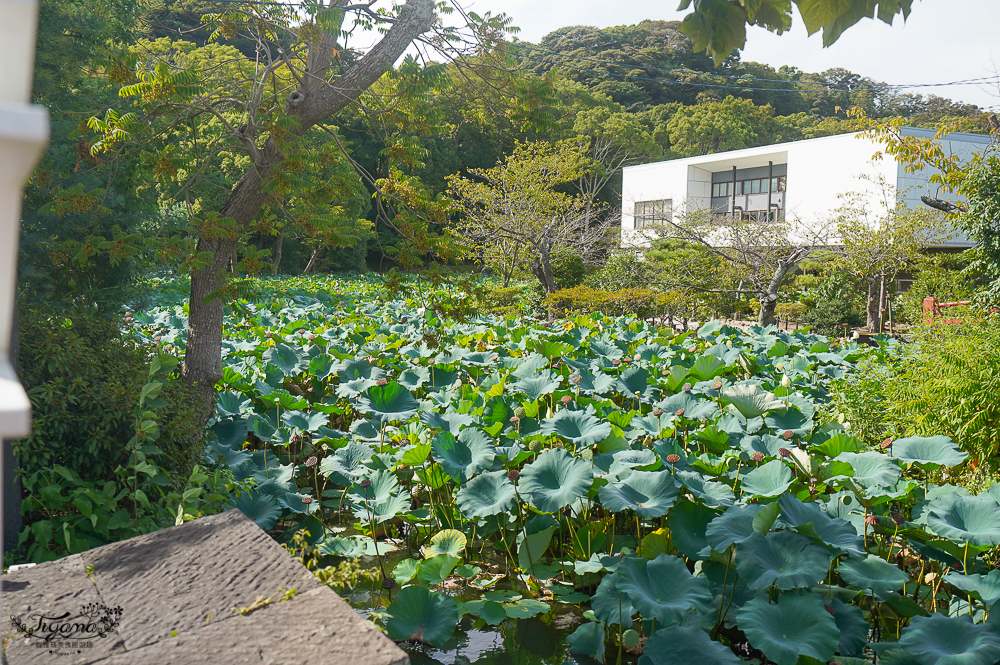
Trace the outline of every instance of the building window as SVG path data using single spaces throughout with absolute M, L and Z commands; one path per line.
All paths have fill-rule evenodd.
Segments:
M 768 178 L 760 178 L 758 179 L 740 180 L 735 183 L 737 196 L 766 193 L 768 192 Z M 722 182 L 714 183 L 712 189 L 712 197 L 728 197 L 733 195 L 733 181 Z M 771 193 L 785 192 L 786 187 L 786 176 L 777 176 L 771 179 Z
M 672 199 L 665 200 L 643 201 L 635 203 L 634 212 L 634 226 L 636 229 L 658 225 L 659 223 L 672 221 Z

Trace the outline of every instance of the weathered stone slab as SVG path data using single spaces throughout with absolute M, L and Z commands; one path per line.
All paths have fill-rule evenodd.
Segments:
M 40 616 L 51 617 L 66 613 L 77 614 L 88 604 L 101 604 L 101 599 L 93 583 L 86 574 L 86 565 L 80 553 L 61 559 L 11 573 L 2 577 L 3 637 L 12 637 L 17 633 L 11 623 L 11 617 L 16 617 L 29 627 L 36 627 Z M 56 648 L 60 640 L 54 640 L 46 644 L 37 638 L 16 638 L 11 641 L 7 650 L 8 662 L 19 665 L 47 664 L 57 660 L 68 665 L 86 665 L 125 650 L 120 633 L 114 633 L 105 638 L 85 639 L 93 645 L 86 648 Z
M 116 630 L 107 637 L 71 637 L 54 654 L 36 638 L 18 638 L 11 643 L 2 662 L 17 665 L 58 662 L 75 665 L 232 664 L 315 665 L 337 663 L 356 665 L 404 665 L 409 662 L 405 653 L 328 588 L 238 510 L 233 510 L 3 576 L 4 615 L 79 613 L 85 603 L 121 609 Z M 241 616 L 238 611 L 268 597 L 271 602 Z M 93 645 L 77 648 L 72 642 L 85 639 Z M 6 618 L 4 635 L 15 632 Z M 290 589 L 298 593 L 283 601 Z
M 84 560 L 93 566 L 91 576 L 103 603 L 123 608 L 121 623 L 126 649 L 130 651 L 168 637 L 174 632 L 183 632 L 235 615 L 236 608 L 249 607 L 258 599 L 274 596 L 281 589 L 302 592 L 319 587 L 321 583 L 261 529 L 236 509 L 143 536 L 97 548 L 83 554 Z
M 274 603 L 245 615 L 232 617 L 127 653 L 117 655 L 101 661 L 100 665 L 186 665 L 197 663 L 281 665 L 326 664 L 377 665 L 404 665 L 409 662 L 406 654 L 368 622 L 361 619 L 353 609 L 328 588 L 322 587 L 302 594 L 289 601 Z

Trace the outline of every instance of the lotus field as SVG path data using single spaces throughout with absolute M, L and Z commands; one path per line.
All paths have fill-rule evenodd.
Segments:
M 801 333 L 756 329 L 747 332 L 713 323 L 684 335 L 634 319 L 587 316 L 551 322 L 528 318 L 443 320 L 417 299 L 385 301 L 376 279 L 269 281 L 260 300 L 231 307 L 211 448 L 236 477 L 231 503 L 279 538 L 297 531 L 326 563 L 357 559 L 375 572 L 376 605 L 366 608 L 391 638 L 443 646 L 460 625 L 482 627 L 572 613 L 578 620 L 563 649 L 581 662 L 637 658 L 640 665 L 864 663 L 995 665 L 1000 657 L 1000 575 L 984 559 L 1000 542 L 1000 483 L 975 497 L 963 488 L 935 483 L 967 457 L 948 437 L 890 439 L 873 449 L 858 441 L 829 405 L 829 386 L 873 349 Z M 175 353 L 183 352 L 186 321 L 180 304 L 135 314 L 133 332 Z

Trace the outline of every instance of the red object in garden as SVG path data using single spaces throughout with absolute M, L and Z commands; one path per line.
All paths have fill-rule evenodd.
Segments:
M 934 297 L 928 297 L 923 300 L 924 323 L 933 323 L 935 318 L 943 316 L 942 310 L 946 308 L 973 304 L 969 301 L 963 301 L 943 303 L 938 299 Z M 966 319 L 962 318 L 946 318 L 939 322 L 947 324 L 961 323 Z

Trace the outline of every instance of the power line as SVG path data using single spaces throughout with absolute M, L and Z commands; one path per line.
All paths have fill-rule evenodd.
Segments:
M 746 76 L 717 74 L 686 69 L 675 69 L 615 62 L 583 56 L 571 55 L 545 49 L 527 43 L 515 42 L 510 45 L 515 49 L 526 49 L 572 59 L 599 63 L 610 66 L 626 67 L 650 71 L 660 71 L 685 75 L 708 76 L 718 78 L 770 82 L 789 84 L 806 83 L 824 86 L 829 88 L 837 86 L 850 86 L 845 83 L 830 83 L 818 81 L 799 81 L 783 79 L 775 79 Z M 881 83 L 876 86 L 855 86 L 850 90 L 869 89 L 876 89 L 880 87 L 901 89 L 906 88 L 929 87 L 936 87 L 984 83 L 997 81 L 997 76 L 942 83 L 896 84 Z

